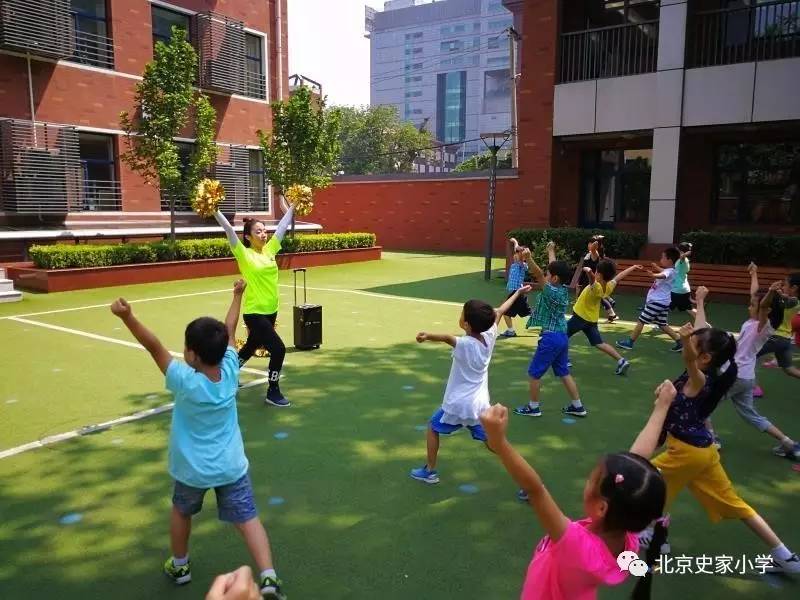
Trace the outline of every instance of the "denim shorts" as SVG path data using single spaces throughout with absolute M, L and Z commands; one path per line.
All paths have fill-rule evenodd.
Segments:
M 449 435 L 461 429 L 465 425 L 454 425 L 441 422 L 444 412 L 441 408 L 435 413 L 433 414 L 430 420 L 431 430 L 438 434 L 445 435 Z M 482 426 L 479 424 L 470 426 L 466 426 L 470 433 L 473 439 L 477 441 L 486 442 L 487 438 Z
M 565 377 L 569 375 L 568 358 L 568 338 L 567 333 L 548 331 L 542 333 L 538 343 L 537 349 L 529 366 L 528 375 L 534 379 L 540 379 L 551 366 L 556 377 Z
M 254 500 L 252 486 L 248 473 L 235 482 L 214 488 L 217 501 L 219 520 L 235 524 L 244 523 L 257 516 L 257 511 Z M 201 512 L 206 489 L 191 487 L 176 480 L 174 485 L 173 500 L 173 506 L 183 515 L 188 517 Z

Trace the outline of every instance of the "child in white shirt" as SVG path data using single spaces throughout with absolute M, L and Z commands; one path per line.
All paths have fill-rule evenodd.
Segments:
M 425 341 L 444 342 L 453 347 L 453 361 L 441 408 L 434 413 L 426 433 L 427 445 L 427 463 L 422 467 L 413 469 L 410 474 L 412 478 L 430 484 L 439 483 L 439 477 L 436 468 L 440 435 L 449 435 L 466 426 L 476 441 L 486 442 L 486 436 L 479 419 L 482 412 L 490 407 L 488 383 L 488 367 L 498 334 L 497 325 L 503 316 L 521 296 L 530 292 L 532 286 L 526 285 L 517 290 L 496 310 L 481 300 L 471 300 L 465 303 L 458 324 L 467 334 L 459 337 L 447 334 L 419 333 L 416 337 L 418 344 Z

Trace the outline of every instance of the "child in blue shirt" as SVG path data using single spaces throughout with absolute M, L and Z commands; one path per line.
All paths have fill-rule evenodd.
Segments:
M 508 269 L 507 280 L 507 300 L 518 290 L 524 286 L 528 268 L 527 261 L 530 256 L 530 249 L 520 246 L 515 238 L 509 238 L 513 248 L 512 262 Z M 516 337 L 516 333 L 513 327 L 513 317 L 527 317 L 531 315 L 531 310 L 525 295 L 519 295 L 514 303 L 504 316 L 504 321 L 506 325 L 506 330 L 498 336 L 504 338 Z
M 176 361 L 155 335 L 136 319 L 129 304 L 121 297 L 111 305 L 111 312 L 120 318 L 136 339 L 150 354 L 166 378 L 166 388 L 174 394 L 174 405 L 170 432 L 168 462 L 170 475 L 175 479 L 170 532 L 173 556 L 166 560 L 163 572 L 177 584 L 182 585 L 191 581 L 188 547 L 192 516 L 200 512 L 206 491 L 214 488 L 220 520 L 232 523 L 243 536 L 260 571 L 260 590 L 263 598 L 284 599 L 280 582 L 273 567 L 271 551 L 266 531 L 258 518 L 248 471 L 249 464 L 244 452 L 236 405 L 239 373 L 238 353 L 232 345 L 245 285 L 240 279 L 234 286 L 233 299 L 224 323 L 209 317 L 195 319 L 185 329 L 184 362 Z
M 552 367 L 554 374 L 561 379 L 571 398 L 571 403 L 562 409 L 563 413 L 585 418 L 587 411 L 580 400 L 577 386 L 569 371 L 567 324 L 565 314 L 569 304 L 569 294 L 567 286 L 573 273 L 566 262 L 555 259 L 555 244 L 551 241 L 547 246 L 549 263 L 545 273 L 529 254 L 527 259 L 529 267 L 537 284 L 543 287 L 527 326 L 541 326 L 541 334 L 537 348 L 529 367 L 528 372 L 530 379 L 530 400 L 528 404 L 514 410 L 515 414 L 539 418 L 542 414 L 540 407 L 539 396 L 542 376 Z
M 689 258 L 692 252 L 692 244 L 688 242 L 681 242 L 677 247 L 680 253 L 679 259 L 675 264 L 675 277 L 672 284 L 670 310 L 673 311 L 689 312 L 694 318 L 696 312 L 692 306 L 691 295 L 691 288 L 688 279 L 688 275 L 691 269 Z

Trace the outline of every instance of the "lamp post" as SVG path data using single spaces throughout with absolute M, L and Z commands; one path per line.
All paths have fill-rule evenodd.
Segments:
M 488 281 L 491 276 L 491 265 L 493 250 L 494 224 L 494 216 L 496 188 L 497 155 L 499 151 L 511 137 L 511 131 L 507 131 L 500 133 L 483 133 L 479 136 L 488 149 L 490 153 L 489 187 L 487 229 L 485 255 L 484 279 Z

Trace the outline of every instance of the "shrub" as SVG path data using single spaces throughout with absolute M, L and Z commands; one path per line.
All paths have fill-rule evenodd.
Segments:
M 227 240 L 223 238 L 179 240 L 173 243 L 165 241 L 138 244 L 94 245 L 89 244 L 71 245 L 62 244 L 39 246 L 32 246 L 29 250 L 29 254 L 36 267 L 46 269 L 59 269 L 162 262 L 176 260 L 193 260 L 229 257 L 231 253 Z M 284 239 L 281 253 L 289 253 L 322 251 L 357 248 L 368 248 L 375 245 L 376 235 L 369 233 L 343 233 L 339 234 L 320 234 L 298 235 Z
M 682 235 L 680 240 L 693 243 L 692 259 L 700 263 L 745 265 L 752 261 L 760 265 L 783 266 L 796 267 L 800 266 L 800 235 L 776 235 L 765 233 L 743 232 L 713 232 L 695 231 Z
M 587 245 L 590 237 L 595 234 L 601 234 L 605 236 L 604 242 L 606 254 L 612 258 L 638 258 L 640 252 L 646 241 L 646 234 L 607 230 L 588 229 L 578 228 L 552 228 L 550 229 L 519 229 L 510 231 L 506 236 L 516 238 L 520 244 L 530 247 L 537 261 L 546 261 L 546 243 L 551 240 L 555 242 L 557 247 L 557 258 L 565 260 L 576 265 L 587 252 Z

